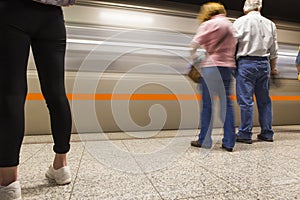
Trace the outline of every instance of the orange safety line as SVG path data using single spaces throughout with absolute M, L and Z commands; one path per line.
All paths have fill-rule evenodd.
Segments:
M 300 96 L 271 96 L 271 100 L 274 101 L 300 101 Z
M 44 98 L 42 94 L 40 93 L 30 93 L 28 94 L 27 95 L 26 100 L 44 100 Z
M 165 100 L 169 101 L 178 100 L 201 100 L 201 95 L 199 94 L 67 94 L 68 99 L 71 100 L 134 100 L 138 101 L 143 100 Z M 300 101 L 300 96 L 271 96 L 272 101 Z M 44 100 L 43 94 L 39 93 L 29 93 L 27 96 L 26 100 Z M 236 100 L 236 96 L 231 96 L 230 98 L 235 101 Z
M 201 96 L 202 95 L 196 94 L 145 94 L 67 94 L 68 99 L 71 100 L 200 100 Z M 38 93 L 29 93 L 26 99 L 29 100 L 44 100 L 44 98 L 42 94 Z

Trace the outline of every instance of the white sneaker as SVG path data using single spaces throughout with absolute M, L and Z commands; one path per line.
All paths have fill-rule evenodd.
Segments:
M 69 184 L 71 181 L 71 172 L 69 166 L 67 166 L 60 168 L 56 170 L 51 166 L 50 166 L 45 175 L 46 177 L 50 179 L 55 180 L 58 185 L 62 185 Z
M 16 181 L 7 186 L 0 186 L 0 199 L 3 200 L 21 200 L 21 189 L 19 181 Z

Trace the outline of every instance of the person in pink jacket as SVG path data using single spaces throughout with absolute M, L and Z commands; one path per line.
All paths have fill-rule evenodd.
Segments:
M 206 50 L 206 57 L 200 64 L 200 68 L 203 79 L 201 81 L 202 101 L 201 124 L 201 130 L 197 141 L 192 141 L 191 145 L 195 147 L 208 148 L 212 148 L 212 137 L 211 137 L 213 125 L 212 108 L 214 101 L 214 96 L 218 96 L 220 103 L 220 115 L 224 128 L 224 136 L 222 140 L 222 148 L 228 151 L 233 151 L 236 139 L 235 130 L 235 121 L 232 103 L 230 97 L 231 93 L 232 73 L 236 67 L 235 60 L 235 52 L 237 40 L 234 36 L 235 32 L 231 23 L 226 16 L 226 10 L 222 4 L 213 2 L 210 2 L 202 5 L 198 18 L 201 23 L 196 34 L 191 43 L 192 49 L 191 54 L 193 59 L 197 59 L 197 49 L 201 48 Z

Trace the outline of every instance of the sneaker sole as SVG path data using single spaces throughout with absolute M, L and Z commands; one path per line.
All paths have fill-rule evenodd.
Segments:
M 236 142 L 248 144 L 252 144 L 252 140 L 248 139 L 242 139 L 238 138 L 237 137 Z
M 257 138 L 259 141 L 272 142 L 274 141 L 273 138 L 266 138 L 258 135 Z
M 65 180 L 60 182 L 61 181 L 57 181 L 54 177 L 47 173 L 44 175 L 49 179 L 53 180 L 54 181 L 59 185 L 65 185 L 71 183 L 71 178 Z

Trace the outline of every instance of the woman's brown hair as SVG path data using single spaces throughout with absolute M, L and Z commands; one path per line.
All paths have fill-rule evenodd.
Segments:
M 220 14 L 225 14 L 226 16 L 226 11 L 224 7 L 221 3 L 213 2 L 208 2 L 210 3 L 206 3 L 201 6 L 200 11 L 198 17 L 198 19 L 200 22 L 201 23 L 211 19 L 211 17 Z

